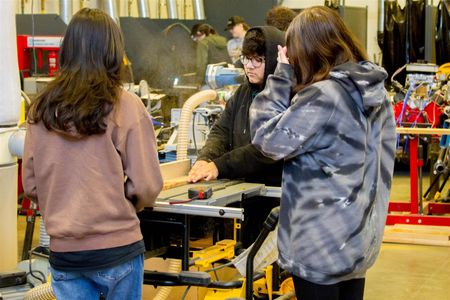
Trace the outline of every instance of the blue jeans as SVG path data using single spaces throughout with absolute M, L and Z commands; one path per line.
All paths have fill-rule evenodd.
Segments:
M 142 297 L 143 273 L 143 255 L 139 255 L 134 258 L 120 265 L 114 267 L 92 271 L 81 272 L 73 271 L 59 271 L 51 268 L 51 273 L 52 277 L 51 284 L 57 300 L 99 300 L 101 294 L 108 300 L 121 300 L 125 299 L 130 300 L 140 300 Z

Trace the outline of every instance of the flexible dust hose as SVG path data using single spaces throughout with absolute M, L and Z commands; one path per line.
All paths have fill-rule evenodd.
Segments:
M 169 296 L 173 289 L 173 287 L 169 286 L 164 286 L 166 287 L 161 287 L 158 289 L 158 293 L 156 295 L 153 299 L 154 300 L 165 300 L 169 299 Z M 168 272 L 173 273 L 179 273 L 181 270 L 181 260 L 179 259 L 169 259 L 169 265 Z
M 40 223 L 40 229 L 39 242 L 39 246 L 48 249 L 50 244 L 50 236 L 47 234 L 44 221 L 42 217 L 41 216 Z
M 179 121 L 178 129 L 177 152 L 176 160 L 183 160 L 187 159 L 188 146 L 189 142 L 189 130 L 190 124 L 192 117 L 192 113 L 197 106 L 207 101 L 214 100 L 217 96 L 216 91 L 212 90 L 205 90 L 197 93 L 191 96 L 184 104 L 181 113 Z
M 24 129 L 18 129 L 13 132 L 10 137 L 8 143 L 8 148 L 11 154 L 14 156 L 21 158 L 23 157 L 23 155 L 25 140 L 26 130 Z
M 290 291 L 290 292 L 275 299 L 276 300 L 290 300 L 296 296 L 295 289 L 294 291 Z
M 24 300 L 52 300 L 56 299 L 56 297 L 53 291 L 50 282 L 43 284 L 35 287 L 26 293 L 24 297 Z
M 21 94 L 23 98 L 24 98 L 28 105 L 31 105 L 31 100 L 27 94 L 23 91 L 21 89 Z

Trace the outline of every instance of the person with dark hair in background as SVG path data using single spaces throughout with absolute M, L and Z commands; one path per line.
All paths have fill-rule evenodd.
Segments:
M 60 52 L 60 68 L 57 75 L 30 106 L 23 159 L 23 184 L 26 196 L 38 203 L 50 238 L 50 257 L 52 287 L 57 299 L 100 299 L 101 295 L 108 299 L 141 299 L 143 279 L 143 255 L 145 248 L 136 212 L 153 205 L 163 185 L 158 161 L 155 135 L 151 119 L 139 97 L 124 90 L 122 84 L 124 45 L 120 29 L 111 17 L 101 10 L 85 8 L 74 15 L 66 30 Z
M 243 42 L 245 35 L 249 28 L 249 25 L 245 22 L 243 18 L 239 16 L 234 16 L 229 19 L 225 31 L 229 31 L 232 37 L 227 43 L 227 47 L 228 53 L 233 63 L 234 64 L 239 61 L 240 56 L 242 53 L 242 48 Z
M 198 28 L 202 25 L 204 25 L 204 23 L 196 23 L 198 24 L 194 24 L 191 29 L 191 35 L 190 35 L 192 40 L 196 42 L 198 42 L 198 38 L 202 35 L 198 32 Z
M 197 24 L 192 27 L 191 34 L 192 39 L 197 42 L 196 58 L 197 68 L 197 74 L 199 81 L 203 82 L 205 78 L 206 69 L 208 64 L 212 64 L 224 62 L 230 63 L 231 61 L 227 51 L 227 43 L 226 38 L 218 34 L 212 26 L 208 24 Z
M 280 186 L 282 163 L 265 157 L 252 145 L 249 130 L 249 108 L 254 98 L 265 86 L 266 78 L 274 72 L 276 63 L 277 44 L 284 44 L 284 33 L 275 28 L 268 26 L 250 28 L 244 39 L 241 59 L 248 80 L 240 86 L 232 97 L 227 103 L 225 109 L 220 118 L 213 126 L 204 146 L 201 150 L 196 161 L 189 174 L 189 181 L 194 182 L 201 180 L 212 180 L 217 178 L 242 179 L 248 182 L 263 183 L 269 186 Z M 242 238 L 243 246 L 248 247 L 258 235 L 262 224 L 272 208 L 279 203 L 279 199 L 261 198 L 256 197 L 242 202 L 245 213 Z
M 302 300 L 363 300 L 366 270 L 374 264 L 381 246 L 393 173 L 396 143 L 395 122 L 391 105 L 383 85 L 388 73 L 382 68 L 367 61 L 367 53 L 336 12 L 326 7 L 312 7 L 304 10 L 293 21 L 287 31 L 286 47 L 279 46 L 278 65 L 274 74 L 268 78 L 265 90 L 257 95 L 250 110 L 252 144 L 270 158 L 284 160 L 282 193 L 278 235 L 279 265 L 292 274 L 297 295 Z
M 267 12 L 266 17 L 266 24 L 269 26 L 273 26 L 277 28 L 282 31 L 286 31 L 289 25 L 295 17 L 297 14 L 296 12 L 289 8 L 281 6 L 275 6 Z

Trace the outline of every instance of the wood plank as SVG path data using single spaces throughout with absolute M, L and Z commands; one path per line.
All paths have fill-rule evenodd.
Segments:
M 398 235 L 394 234 L 386 234 L 383 238 L 383 242 L 388 243 L 396 243 L 409 244 L 422 245 L 441 246 L 445 246 L 450 247 L 450 242 L 447 238 L 447 240 L 441 239 L 430 239 L 429 237 L 411 236 L 410 236 L 403 234 Z
M 437 226 L 410 225 L 399 224 L 392 226 L 386 226 L 383 238 L 383 242 L 399 243 L 414 244 L 423 245 L 446 246 L 450 247 L 450 228 Z
M 393 229 L 394 230 L 388 231 L 389 236 L 390 235 L 395 236 L 410 236 L 416 238 L 424 239 L 437 240 L 444 240 L 448 241 L 449 239 L 449 235 L 444 233 L 440 233 L 438 234 L 434 233 L 430 233 L 424 232 L 426 233 L 416 232 L 410 232 L 397 230 Z
M 442 241 L 431 241 L 427 239 L 423 240 L 419 239 L 404 237 L 395 237 L 397 238 L 388 239 L 390 238 L 383 239 L 383 242 L 386 243 L 408 244 L 416 245 L 437 246 L 450 247 L 450 243 L 447 241 L 448 242 Z
M 450 236 L 450 227 L 441 226 L 421 225 L 417 225 L 399 224 L 395 224 L 392 229 L 399 230 L 411 231 L 420 232 L 426 232 L 440 234 L 449 234 Z
M 401 127 L 396 127 L 396 132 L 400 134 L 410 134 L 415 135 L 419 134 L 428 135 L 443 135 L 450 134 L 450 129 L 438 128 L 421 128 L 413 127 L 415 128 Z
M 167 190 L 173 188 L 185 185 L 187 184 L 188 176 L 183 176 L 181 177 L 176 178 L 172 179 L 169 179 L 164 181 L 163 190 Z
M 168 180 L 170 180 L 178 178 L 185 176 L 187 176 L 189 171 L 191 167 L 189 158 L 185 160 L 175 161 L 174 162 L 164 163 L 160 165 L 162 176 L 165 183 Z

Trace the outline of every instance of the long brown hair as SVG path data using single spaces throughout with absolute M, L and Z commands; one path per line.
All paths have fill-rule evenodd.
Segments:
M 97 9 L 84 8 L 74 15 L 67 29 L 61 46 L 59 58 L 60 68 L 56 77 L 37 98 L 31 105 L 28 117 L 29 122 L 34 123 L 42 122 L 48 130 L 53 130 L 69 132 L 75 130 L 82 136 L 104 133 L 106 129 L 105 118 L 112 110 L 119 98 L 122 84 L 121 80 L 124 50 L 123 38 L 120 30 L 112 18 L 102 11 Z
M 297 79 L 297 85 L 294 91 L 298 91 L 318 81 L 324 80 L 329 77 L 330 70 L 334 67 L 349 61 L 357 62 L 367 60 L 368 56 L 365 50 L 337 13 L 330 8 L 319 6 L 304 9 L 299 15 L 294 18 L 287 31 L 286 38 L 289 59 L 294 68 Z

